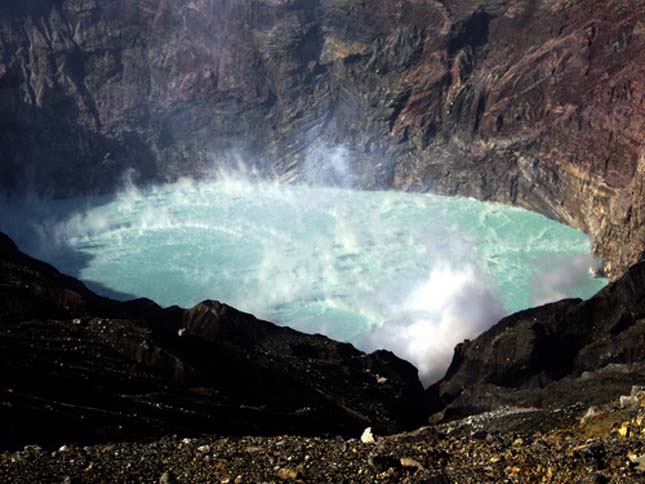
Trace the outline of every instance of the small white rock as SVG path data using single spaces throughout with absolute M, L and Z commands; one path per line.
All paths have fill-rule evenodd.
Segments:
M 180 328 L 177 333 L 179 337 L 183 336 L 186 331 L 186 328 Z
M 367 444 L 371 444 L 375 443 L 375 437 L 372 433 L 371 427 L 367 427 L 363 432 L 361 436 L 361 442 Z
M 587 410 L 583 417 L 581 418 L 580 423 L 581 425 L 585 425 L 587 421 L 597 415 L 598 411 L 597 407 L 595 406 L 590 406 Z
M 69 449 L 70 448 L 66 445 L 61 446 L 58 450 L 60 452 L 67 452 Z
M 204 445 L 197 447 L 197 449 L 198 452 L 203 452 L 205 453 L 210 452 L 211 448 L 209 445 Z
M 624 396 L 620 396 L 619 403 L 620 407 L 624 409 L 627 408 L 635 407 L 639 406 L 640 403 L 638 397 L 634 396 L 630 396 L 622 395 Z

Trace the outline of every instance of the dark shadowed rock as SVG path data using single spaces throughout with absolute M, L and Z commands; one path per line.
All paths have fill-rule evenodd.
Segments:
M 640 263 L 629 269 L 622 277 L 602 290 L 588 301 L 566 300 L 517 313 L 506 318 L 474 340 L 465 342 L 457 346 L 452 362 L 445 377 L 426 391 L 431 411 L 445 410 L 447 417 L 489 410 L 505 404 L 522 405 L 562 405 L 574 403 L 587 404 L 607 401 L 625 393 L 632 385 L 645 380 L 645 263 Z
M 285 433 L 308 434 L 334 433 L 357 435 L 369 424 L 386 433 L 417 426 L 423 419 L 422 390 L 415 367 L 385 351 L 367 355 L 344 343 L 339 343 L 319 335 L 308 335 L 263 321 L 214 301 L 206 301 L 187 311 L 176 307 L 163 309 L 147 299 L 121 303 L 94 295 L 83 284 L 19 252 L 7 237 L 0 234 L 0 413 L 3 423 L 0 433 L 0 446 L 6 448 L 37 442 L 52 445 L 65 441 L 132 440 L 170 434 L 268 434 Z

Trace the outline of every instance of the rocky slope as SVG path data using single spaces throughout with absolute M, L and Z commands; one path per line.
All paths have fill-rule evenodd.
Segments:
M 645 406 L 645 394 L 636 392 L 631 405 L 622 405 L 617 401 L 588 413 L 581 407 L 565 407 L 557 411 L 511 408 L 434 427 L 425 427 L 409 433 L 377 438 L 375 443 L 363 443 L 355 438 L 306 438 L 293 436 L 189 439 L 175 436 L 148 443 L 126 443 L 90 446 L 69 445 L 53 450 L 31 445 L 20 451 L 0 453 L 0 480 L 5 483 L 40 482 L 88 483 L 127 482 L 171 484 L 184 482 L 233 484 L 294 482 L 299 483 L 430 483 L 434 484 L 525 483 L 541 482 L 587 484 L 610 483 L 621 484 L 642 483 L 645 476 Z
M 568 403 L 583 402 L 588 405 L 606 401 L 608 395 L 626 392 L 633 383 L 645 384 L 645 262 L 634 266 L 618 280 L 603 289 L 589 301 L 565 300 L 516 313 L 504 319 L 472 341 L 467 341 L 457 346 L 452 362 L 445 377 L 427 390 L 427 398 L 432 411 L 440 411 L 439 417 L 452 417 L 492 410 L 500 406 L 516 404 L 546 407 Z
M 206 301 L 187 311 L 176 307 L 163 309 L 147 299 L 121 303 L 95 296 L 79 282 L 19 252 L 9 239 L 0 233 L 0 421 L 0 448 L 6 449 L 33 443 L 59 445 L 63 442 L 87 442 L 143 439 L 171 434 L 196 435 L 213 432 L 220 435 L 293 433 L 298 434 L 355 434 L 370 425 L 384 433 L 417 427 L 425 416 L 422 400 L 423 391 L 414 367 L 383 350 L 367 355 L 347 344 L 338 343 L 319 335 L 307 335 L 268 323 L 214 301 Z
M 86 190 L 112 190 L 127 173 L 142 180 L 158 180 L 205 173 L 218 166 L 246 163 L 289 180 L 306 179 L 325 159 L 329 149 L 341 145 L 355 176 L 351 181 L 363 187 L 381 186 L 467 195 L 526 206 L 588 231 L 609 275 L 614 279 L 642 256 L 644 244 L 644 95 L 645 3 L 641 0 L 236 0 L 120 0 L 107 3 L 94 0 L 31 0 L 0 5 L 0 179 L 6 191 L 16 193 L 31 189 L 60 196 Z M 81 178 L 83 183 L 69 184 L 70 176 Z

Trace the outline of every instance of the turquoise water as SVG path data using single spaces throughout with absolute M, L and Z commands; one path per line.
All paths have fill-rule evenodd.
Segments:
M 204 299 L 217 299 L 262 318 L 309 332 L 320 332 L 370 349 L 385 346 L 416 363 L 425 377 L 434 378 L 444 370 L 455 344 L 486 329 L 505 314 L 562 297 L 590 297 L 607 282 L 590 275 L 590 243 L 583 233 L 522 209 L 464 199 L 395 192 L 369 192 L 339 189 L 230 181 L 222 182 L 184 182 L 140 191 L 132 189 L 113 199 L 90 204 L 85 200 L 65 201 L 65 216 L 38 230 L 52 242 L 73 250 L 57 253 L 55 263 L 62 271 L 73 272 L 82 279 L 127 294 L 149 297 L 163 305 L 191 306 Z M 87 261 L 78 267 L 78 254 Z

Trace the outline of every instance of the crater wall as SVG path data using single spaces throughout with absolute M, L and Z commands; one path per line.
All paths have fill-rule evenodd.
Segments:
M 464 195 L 522 205 L 582 229 L 592 236 L 595 252 L 605 259 L 605 270 L 612 279 L 644 256 L 644 182 L 645 1 L 637 0 L 444 0 L 192 0 L 116 0 L 108 3 L 94 0 L 33 0 L 0 6 L 0 174 L 3 190 L 15 195 L 29 190 L 56 196 L 113 190 L 127 175 L 141 181 L 164 181 L 186 175 L 199 176 L 225 164 L 251 163 L 264 172 L 290 180 L 302 179 L 307 158 L 313 150 L 341 145 L 347 149 L 348 160 L 364 188 L 383 187 Z

